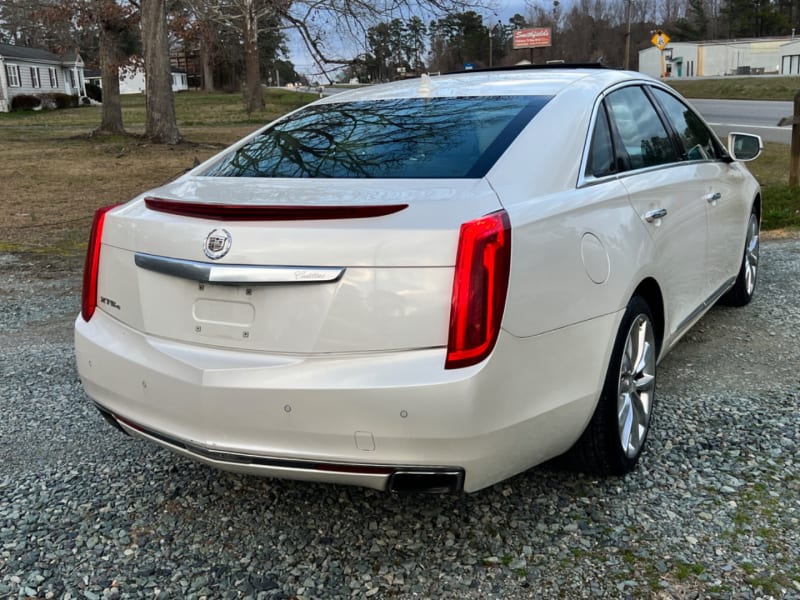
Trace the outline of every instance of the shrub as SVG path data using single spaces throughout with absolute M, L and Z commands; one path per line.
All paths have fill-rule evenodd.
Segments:
M 86 95 L 93 100 L 98 102 L 102 102 L 102 88 L 98 85 L 91 83 L 85 83 Z
M 34 95 L 23 94 L 17 95 L 12 98 L 11 107 L 13 111 L 31 110 L 40 107 L 42 104 L 42 99 Z
M 60 109 L 78 107 L 78 97 L 70 95 L 63 93 L 53 93 L 48 95 L 54 104 L 56 108 Z

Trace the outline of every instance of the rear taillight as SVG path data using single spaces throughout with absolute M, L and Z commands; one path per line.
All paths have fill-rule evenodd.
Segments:
M 100 208 L 96 210 L 93 221 L 87 250 L 84 270 L 82 294 L 82 309 L 81 313 L 84 320 L 88 322 L 93 315 L 97 304 L 98 272 L 103 229 L 106 213 L 117 205 Z
M 478 363 L 487 357 L 493 349 L 498 336 L 507 294 L 511 252 L 511 229 L 507 213 L 502 210 L 461 225 L 457 254 L 451 307 L 449 337 L 445 369 L 466 367 Z

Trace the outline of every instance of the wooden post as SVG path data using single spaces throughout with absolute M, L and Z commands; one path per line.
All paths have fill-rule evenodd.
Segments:
M 790 166 L 789 185 L 796 188 L 800 183 L 799 179 L 800 171 L 800 91 L 798 91 L 794 98 L 794 105 L 791 144 L 790 157 Z

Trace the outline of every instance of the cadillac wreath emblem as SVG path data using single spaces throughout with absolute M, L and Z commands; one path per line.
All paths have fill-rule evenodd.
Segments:
M 219 259 L 226 255 L 230 249 L 232 241 L 231 233 L 224 229 L 213 229 L 207 236 L 204 243 L 204 252 L 207 257 L 213 260 Z

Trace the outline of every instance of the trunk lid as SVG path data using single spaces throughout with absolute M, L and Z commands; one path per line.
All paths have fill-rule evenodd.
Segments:
M 394 213 L 371 217 L 286 220 L 221 220 L 180 215 L 147 208 L 143 197 L 106 215 L 98 289 L 98 309 L 146 334 L 180 342 L 263 352 L 297 354 L 375 352 L 446 346 L 454 266 L 460 224 L 500 208 L 498 199 L 484 180 L 263 180 L 236 178 L 186 177 L 146 195 L 174 202 L 213 206 L 301 208 L 315 216 L 314 207 L 343 207 L 362 208 L 408 205 Z M 211 260 L 203 250 L 212 231 L 231 243 L 225 255 Z

